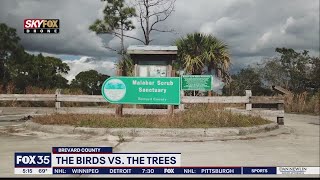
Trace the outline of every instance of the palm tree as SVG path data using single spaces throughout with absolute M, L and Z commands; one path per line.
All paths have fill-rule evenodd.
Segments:
M 195 33 L 191 34 L 187 34 L 187 36 L 179 39 L 175 42 L 178 48 L 178 67 L 182 67 L 187 73 L 194 74 L 203 74 L 203 70 L 206 66 L 208 68 L 208 72 L 211 73 L 214 69 L 217 76 L 223 79 L 223 81 L 228 82 L 230 78 L 229 73 L 230 59 L 230 55 L 228 50 L 228 46 L 222 41 L 213 36 L 199 33 Z
M 204 35 L 197 33 L 193 34 L 187 34 L 186 38 L 181 38 L 177 40 L 175 44 L 177 45 L 178 49 L 178 57 L 179 61 L 178 62 L 179 66 L 183 68 L 186 72 L 186 73 L 197 74 L 202 74 L 203 67 L 205 66 L 205 61 L 203 58 L 203 53 L 205 42 L 204 43 L 205 40 Z
M 206 61 L 205 65 L 206 63 L 208 70 L 209 74 L 210 73 L 214 70 L 217 77 L 219 77 L 226 82 L 229 82 L 230 78 L 229 72 L 229 68 L 231 63 L 230 58 L 230 54 L 228 50 L 228 46 L 222 41 L 211 35 L 207 35 L 207 48 L 204 54 Z

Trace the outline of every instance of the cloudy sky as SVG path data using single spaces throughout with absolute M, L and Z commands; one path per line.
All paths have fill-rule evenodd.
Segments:
M 188 33 L 197 32 L 209 33 L 224 41 L 229 45 L 232 56 L 232 72 L 236 71 L 242 67 L 258 62 L 265 57 L 275 56 L 274 48 L 279 47 L 289 47 L 298 50 L 308 49 L 313 55 L 319 56 L 319 0 L 177 0 L 175 6 L 175 12 L 163 23 L 157 27 L 169 27 L 175 29 L 175 33 L 156 33 L 152 34 L 154 40 L 151 44 L 164 45 L 171 45 L 175 39 L 183 36 Z M 106 36 L 100 37 L 88 30 L 89 25 L 97 18 L 101 18 L 104 4 L 99 0 L 0 0 L 0 23 L 5 23 L 10 26 L 16 28 L 22 44 L 28 52 L 36 54 L 41 52 L 45 55 L 59 57 L 70 65 L 71 70 L 67 77 L 70 81 L 79 71 L 95 69 L 102 73 L 112 75 L 114 71 L 114 64 L 117 60 L 116 55 L 104 48 L 104 44 L 114 47 L 119 47 L 119 41 Z M 23 34 L 23 20 L 27 18 L 45 18 L 60 19 L 60 33 L 48 35 L 42 34 Z M 129 34 L 138 37 L 142 37 L 142 30 L 138 28 Z M 134 40 L 127 40 L 125 45 L 140 44 Z

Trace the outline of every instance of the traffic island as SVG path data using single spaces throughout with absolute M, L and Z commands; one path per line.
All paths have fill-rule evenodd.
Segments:
M 25 125 L 28 128 L 33 130 L 57 133 L 82 133 L 96 135 L 102 135 L 106 134 L 115 135 L 120 135 L 135 137 L 151 136 L 174 137 L 212 137 L 235 136 L 270 131 L 279 128 L 278 124 L 266 119 L 257 116 L 237 114 L 221 109 L 214 109 L 207 105 L 197 105 L 183 112 L 180 112 L 171 117 L 163 115 L 126 115 L 122 117 L 116 117 L 112 115 L 98 114 L 56 114 L 44 116 L 38 116 L 33 118 L 32 121 L 27 121 Z
M 79 127 L 110 128 L 201 128 L 205 129 L 210 128 L 223 128 L 246 127 L 250 127 L 268 124 L 272 122 L 259 116 L 248 115 L 231 112 L 222 108 L 217 107 L 213 105 L 195 105 L 186 110 L 176 113 L 171 118 L 166 115 L 125 115 L 121 117 L 117 117 L 109 114 L 54 114 L 43 116 L 37 116 L 33 118 L 33 122 L 39 123 L 45 125 L 69 125 Z
M 63 126 L 55 125 L 45 125 L 33 122 L 29 120 L 30 121 L 25 122 L 25 127 L 30 130 L 46 132 L 50 133 L 67 134 L 87 134 L 100 136 L 101 135 L 107 135 L 118 136 L 120 135 L 128 137 L 185 137 L 183 138 L 192 137 L 190 138 L 199 137 L 216 137 L 237 136 L 266 132 L 280 128 L 277 123 L 273 123 L 251 127 L 227 128 L 100 128 L 80 127 L 64 125 Z

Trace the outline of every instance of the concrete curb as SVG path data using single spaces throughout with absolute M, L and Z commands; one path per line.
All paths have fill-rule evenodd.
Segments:
M 30 130 L 46 132 L 52 133 L 67 134 L 83 134 L 100 135 L 104 135 L 108 134 L 116 136 L 118 135 L 136 137 L 148 137 L 152 136 L 171 137 L 217 137 L 234 136 L 265 132 L 266 132 L 280 128 L 277 123 L 272 123 L 264 125 L 256 126 L 252 127 L 230 128 L 187 128 L 183 129 L 179 128 L 126 128 L 93 128 L 81 127 L 67 126 L 47 125 L 43 125 L 33 122 L 30 120 L 25 122 L 24 127 Z

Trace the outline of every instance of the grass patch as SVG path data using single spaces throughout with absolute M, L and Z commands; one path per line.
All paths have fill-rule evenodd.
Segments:
M 305 92 L 298 94 L 294 94 L 286 95 L 285 98 L 285 112 L 291 113 L 306 114 L 316 115 L 320 115 L 320 92 L 319 92 L 315 94 L 309 94 L 306 92 Z
M 94 114 L 59 114 L 43 116 L 37 116 L 32 120 L 37 123 L 51 125 L 71 125 L 81 127 L 117 128 L 205 128 L 228 127 L 247 127 L 266 124 L 270 123 L 271 121 L 258 117 L 232 113 L 229 111 L 225 111 L 209 105 L 197 105 L 183 112 L 177 113 L 171 118 L 165 115 L 126 115 L 122 117 L 116 117 L 112 115 Z

